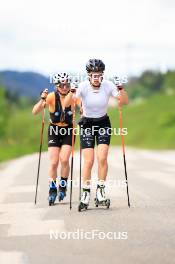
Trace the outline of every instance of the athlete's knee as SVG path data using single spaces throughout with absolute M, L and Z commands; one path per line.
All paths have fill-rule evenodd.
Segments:
M 106 166 L 107 164 L 107 157 L 105 157 L 99 156 L 98 159 L 98 164 L 101 166 Z
M 51 161 L 50 166 L 51 171 L 52 170 L 56 170 L 58 166 L 58 161 Z
M 84 165 L 89 168 L 92 168 L 94 161 L 94 159 L 92 158 L 88 158 L 90 159 L 85 159 L 84 161 Z
M 60 155 L 60 162 L 62 167 L 65 167 L 69 165 L 69 158 L 63 156 L 61 157 Z

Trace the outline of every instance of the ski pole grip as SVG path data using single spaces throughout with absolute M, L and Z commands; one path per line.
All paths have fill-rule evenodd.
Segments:
M 40 96 L 42 100 L 46 100 L 48 93 L 48 89 L 46 89 L 40 92 Z
M 78 89 L 78 87 L 79 81 L 77 79 L 72 82 L 70 91 L 73 93 L 77 92 L 76 91 L 76 89 Z

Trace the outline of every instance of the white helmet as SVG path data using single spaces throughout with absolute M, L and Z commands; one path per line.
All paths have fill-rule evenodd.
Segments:
M 71 79 L 68 73 L 64 72 L 60 73 L 58 73 L 53 76 L 53 83 L 56 84 L 61 84 L 59 83 L 63 84 L 66 84 L 71 82 Z

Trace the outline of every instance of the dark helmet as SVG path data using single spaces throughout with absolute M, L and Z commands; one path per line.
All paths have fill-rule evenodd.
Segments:
M 96 59 L 91 59 L 87 62 L 86 66 L 86 70 L 88 73 L 93 72 L 104 72 L 105 68 L 105 65 L 102 60 Z

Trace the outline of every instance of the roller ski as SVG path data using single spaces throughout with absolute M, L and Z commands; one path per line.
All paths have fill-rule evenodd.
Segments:
M 78 207 L 78 211 L 81 212 L 83 210 L 87 210 L 89 205 L 90 197 L 90 189 L 88 188 L 83 188 L 83 191 L 80 203 Z
M 101 206 L 105 206 L 108 210 L 110 206 L 110 199 L 106 199 L 105 194 L 105 186 L 103 185 L 97 185 L 96 196 L 95 200 L 94 198 L 95 205 L 96 207 Z
M 58 199 L 60 203 L 66 196 L 67 186 L 67 179 L 65 180 L 66 179 L 61 179 L 58 192 Z
M 54 205 L 57 195 L 57 187 L 55 182 L 53 181 L 52 181 L 49 186 L 49 197 L 48 198 L 49 202 L 49 206 L 50 206 Z

